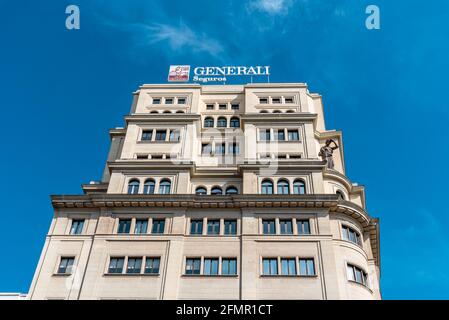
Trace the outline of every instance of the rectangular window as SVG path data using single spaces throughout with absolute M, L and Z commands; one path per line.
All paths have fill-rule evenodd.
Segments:
M 180 139 L 180 134 L 179 130 L 170 130 L 170 138 L 169 136 L 170 141 L 179 141 Z
M 272 99 L 272 103 L 275 104 L 280 104 L 281 102 L 281 98 L 279 97 L 273 97 Z
M 191 224 L 190 233 L 192 235 L 202 235 L 203 227 L 203 220 L 191 220 Z
M 231 143 L 233 144 L 229 144 L 229 153 L 234 155 L 239 154 L 239 147 L 237 143 Z
M 280 233 L 283 234 L 293 234 L 292 224 L 292 220 L 281 220 L 279 221 L 280 227 Z
M 207 222 L 208 226 L 207 233 L 209 235 L 218 235 L 220 231 L 220 221 L 218 220 L 208 220 Z
M 119 219 L 119 223 L 117 233 L 122 234 L 126 234 L 130 233 L 131 219 Z
M 264 97 L 263 98 L 259 98 L 259 104 L 268 104 L 268 98 Z
M 143 130 L 142 135 L 142 139 L 140 140 L 145 141 L 151 141 L 152 139 L 153 130 Z
M 224 220 L 224 234 L 227 235 L 233 235 L 237 234 L 237 229 L 236 231 L 237 225 L 237 221 L 235 220 Z
M 290 276 L 296 275 L 296 262 L 295 258 L 282 258 L 281 261 L 281 269 L 282 275 L 292 275 Z
M 61 258 L 57 273 L 60 274 L 70 274 L 72 273 L 72 269 L 74 262 L 74 257 L 61 257 Z
M 275 220 L 264 220 L 262 221 L 263 227 L 263 234 L 276 234 L 275 225 Z
M 207 110 L 214 110 L 214 104 L 207 104 L 206 107 Z
M 148 155 L 142 154 L 138 154 L 137 156 L 136 154 L 136 159 L 142 160 L 146 159 L 144 160 L 148 159 Z
M 147 274 L 159 274 L 160 260 L 160 258 L 151 258 L 147 257 L 145 262 L 145 266 L 144 273 Z
M 299 154 L 290 154 L 289 157 L 291 159 L 301 159 L 301 155 Z
M 163 234 L 165 230 L 165 219 L 153 219 L 152 224 L 152 234 Z
M 174 100 L 173 98 L 165 98 L 165 104 L 173 104 Z
M 219 110 L 226 110 L 227 109 L 227 105 L 225 104 L 219 104 Z
M 126 273 L 129 274 L 140 274 L 142 263 L 142 258 L 140 257 L 134 257 L 132 258 L 128 258 L 127 269 Z
M 178 97 L 177 102 L 179 104 L 186 104 L 186 98 L 184 97 Z
M 239 104 L 231 104 L 231 109 L 234 110 L 239 110 Z
M 72 226 L 71 224 L 70 234 L 73 235 L 78 235 L 82 233 L 85 219 L 75 219 L 73 220 L 72 221 Z
M 299 259 L 300 275 L 305 276 L 311 276 L 315 275 L 315 271 L 314 260 L 312 259 Z
M 200 269 L 201 259 L 199 258 L 190 258 L 186 259 L 186 268 L 185 273 L 186 275 L 190 275 L 195 274 L 195 275 L 200 274 Z
M 275 131 L 276 133 L 276 140 L 281 141 L 285 141 L 285 133 L 284 129 L 279 129 Z
M 237 273 L 237 260 L 234 258 L 223 258 L 222 261 L 222 270 L 221 274 L 224 275 L 236 275 Z
M 204 143 L 206 144 L 202 144 L 202 152 L 201 150 L 202 155 L 210 155 L 212 150 L 212 145 L 208 143 Z
M 218 269 L 219 259 L 217 258 L 205 258 L 204 261 L 204 275 L 218 275 Z
M 261 129 L 260 132 L 260 140 L 263 141 L 270 141 L 271 137 L 270 139 L 270 129 Z
M 278 271 L 277 260 L 276 258 L 264 258 L 263 261 L 263 275 L 278 275 Z
M 298 130 L 288 130 L 288 140 L 291 141 L 298 141 L 299 139 L 299 134 Z
M 297 220 L 297 231 L 299 235 L 308 234 L 310 234 L 310 224 L 309 220 Z
M 135 229 L 134 233 L 137 234 L 145 234 L 147 233 L 148 221 L 147 219 L 138 219 L 137 221 L 136 219 Z
M 156 135 L 155 140 L 158 141 L 165 141 L 166 139 L 166 130 L 156 130 Z
M 153 104 L 160 104 L 161 102 L 161 98 L 153 98 Z
M 285 97 L 285 103 L 286 103 L 290 104 L 294 102 L 294 101 L 293 97 Z
M 218 155 L 224 155 L 225 153 L 225 143 L 220 143 L 215 145 L 215 154 Z
M 108 273 L 115 274 L 121 274 L 123 270 L 124 262 L 124 257 L 116 257 L 110 259 L 110 265 L 109 263 Z

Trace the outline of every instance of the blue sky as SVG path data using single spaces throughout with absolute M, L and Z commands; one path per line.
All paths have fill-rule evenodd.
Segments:
M 109 146 L 108 128 L 123 125 L 123 116 L 129 112 L 132 92 L 142 83 L 165 83 L 169 64 L 212 65 L 271 65 L 271 82 L 307 82 L 311 91 L 323 94 L 327 128 L 343 130 L 347 175 L 354 181 L 366 186 L 368 211 L 381 220 L 382 293 L 385 299 L 449 299 L 449 211 L 446 205 L 448 173 L 448 102 L 446 98 L 449 68 L 449 2 L 445 0 L 420 1 L 354 0 L 303 0 L 167 1 L 132 0 L 122 1 L 0 1 L 0 85 L 2 121 L 2 151 L 0 159 L 3 181 L 0 185 L 1 217 L 0 291 L 28 291 L 52 216 L 49 194 L 81 194 L 80 184 L 100 178 Z M 81 30 L 70 31 L 65 28 L 65 7 L 70 4 L 79 5 L 81 12 Z M 365 9 L 368 4 L 377 4 L 381 11 L 381 30 L 365 29 Z

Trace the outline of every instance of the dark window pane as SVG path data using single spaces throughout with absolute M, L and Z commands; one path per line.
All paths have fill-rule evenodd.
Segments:
M 201 235 L 202 233 L 203 224 L 203 220 L 191 220 L 191 225 L 190 234 L 193 235 Z
M 152 230 L 152 234 L 162 234 L 164 233 L 165 225 L 165 219 L 153 219 Z
M 119 222 L 118 230 L 117 232 L 121 234 L 126 234 L 130 232 L 131 220 L 129 219 L 120 219 Z

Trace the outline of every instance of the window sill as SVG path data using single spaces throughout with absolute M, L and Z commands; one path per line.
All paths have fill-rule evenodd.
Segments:
M 51 276 L 58 277 L 68 277 L 74 275 L 71 273 L 55 273 Z
M 138 277 L 142 276 L 147 277 L 157 277 L 161 275 L 158 273 L 150 274 L 152 273 L 104 273 L 104 276 L 111 277 L 118 277 L 122 276 L 129 277 Z
M 348 280 L 349 283 L 354 285 L 362 287 L 369 291 L 370 293 L 374 293 L 373 292 L 367 285 L 357 282 L 353 280 Z
M 234 275 L 213 275 L 195 274 L 191 274 L 193 275 L 187 274 L 183 274 L 182 277 L 191 278 L 189 277 L 196 278 L 238 278 L 238 274 Z
M 162 141 L 158 140 L 153 141 L 147 140 L 141 140 L 136 142 L 139 144 L 145 144 L 154 143 L 158 144 L 163 143 L 171 143 L 169 144 L 179 143 L 180 141 L 181 140 L 175 141 L 169 141 L 171 140 L 165 141 L 166 140 Z
M 318 275 L 260 275 L 261 278 L 302 278 L 313 279 L 318 278 Z

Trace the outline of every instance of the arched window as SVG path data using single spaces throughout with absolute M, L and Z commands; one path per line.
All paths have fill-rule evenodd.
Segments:
M 233 186 L 230 186 L 226 188 L 226 195 L 234 194 L 238 194 L 238 190 L 237 188 Z
M 345 200 L 345 198 L 344 194 L 341 190 L 337 190 L 336 193 L 339 197 L 340 200 Z
M 286 113 L 293 113 L 296 111 L 292 110 L 287 110 Z
M 152 179 L 147 179 L 144 184 L 144 194 L 154 194 L 155 190 L 155 181 Z
M 169 194 L 170 192 L 171 184 L 170 180 L 166 179 L 162 179 L 159 185 L 159 194 Z
M 204 123 L 204 127 L 205 127 L 209 128 L 214 126 L 214 119 L 211 117 L 207 117 L 206 119 L 205 117 Z
M 218 186 L 214 186 L 213 188 L 212 186 L 211 193 L 213 195 L 221 195 L 223 194 L 222 189 L 222 188 Z
M 287 180 L 283 179 L 282 179 L 278 181 L 277 186 L 277 194 L 289 194 L 289 182 Z
M 219 117 L 217 121 L 217 127 L 223 128 L 227 126 L 227 119 L 224 117 Z
M 180 113 L 184 114 L 185 112 L 183 110 L 179 110 L 175 112 L 179 114 Z
M 165 114 L 170 113 L 172 112 L 168 110 L 165 110 L 163 113 Z
M 158 114 L 159 112 L 155 110 L 151 111 L 150 113 L 154 114 Z
M 283 113 L 279 110 L 274 110 L 273 113 Z
M 300 179 L 296 180 L 295 180 L 293 184 L 293 193 L 296 194 L 305 194 L 305 184 L 303 180 L 298 180 Z
M 129 181 L 128 188 L 128 194 L 137 194 L 139 190 L 139 186 L 140 184 L 139 180 L 135 179 L 133 179 Z
M 204 187 L 197 187 L 195 191 L 195 194 L 198 195 L 206 195 L 207 193 L 207 189 Z
M 240 121 L 238 117 L 232 117 L 230 121 L 230 127 L 233 128 L 239 128 L 240 126 Z
M 262 194 L 273 194 L 273 182 L 271 180 L 267 179 L 266 179 L 262 181 L 261 188 Z
M 266 110 L 261 110 L 260 113 L 268 113 L 268 111 Z

